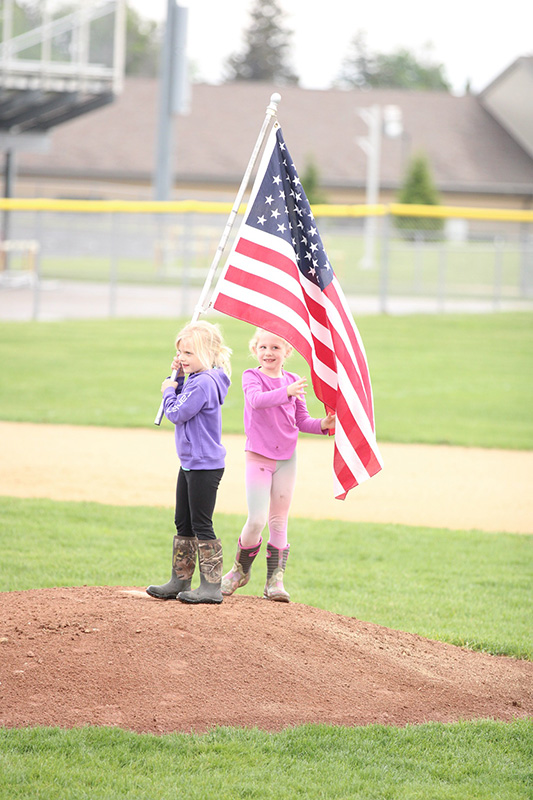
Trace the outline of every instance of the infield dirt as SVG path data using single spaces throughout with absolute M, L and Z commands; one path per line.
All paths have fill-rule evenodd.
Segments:
M 176 601 L 153 601 L 141 587 L 74 587 L 0 593 L 0 725 L 11 727 L 42 725 L 73 726 L 110 725 L 141 732 L 205 731 L 218 724 L 272 730 L 308 722 L 344 725 L 386 724 L 398 725 L 480 718 L 509 719 L 533 715 L 533 663 L 472 651 L 299 604 L 278 604 L 243 595 L 226 598 L 221 606 L 188 606 Z M 533 454 L 440 447 L 383 445 L 385 471 L 352 492 L 344 502 L 332 500 L 330 441 L 302 439 L 299 445 L 299 475 L 293 515 L 411 524 L 425 526 L 533 533 L 531 486 Z M 115 504 L 172 506 L 177 463 L 169 431 L 99 429 L 0 422 L 0 494 L 13 496 L 92 501 Z M 227 466 L 217 507 L 219 511 L 244 513 L 242 437 L 229 437 Z

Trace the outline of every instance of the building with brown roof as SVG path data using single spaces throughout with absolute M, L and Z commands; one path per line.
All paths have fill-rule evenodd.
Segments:
M 518 60 L 480 95 L 455 96 L 442 92 L 391 90 L 311 90 L 240 81 L 221 85 L 193 84 L 189 115 L 175 117 L 173 139 L 174 185 L 172 199 L 234 200 L 273 92 L 281 92 L 278 116 L 291 155 L 301 176 L 312 159 L 318 170 L 321 188 L 329 203 L 365 203 L 367 157 L 357 140 L 369 133 L 360 110 L 374 106 L 397 106 L 401 111 L 403 133 L 395 138 L 381 137 L 380 203 L 395 199 L 411 155 L 425 152 L 442 202 L 451 205 L 533 208 L 533 57 Z M 156 160 L 158 85 L 156 79 L 128 78 L 116 102 L 53 128 L 48 153 L 19 153 L 15 196 L 33 197 L 153 199 L 152 183 Z

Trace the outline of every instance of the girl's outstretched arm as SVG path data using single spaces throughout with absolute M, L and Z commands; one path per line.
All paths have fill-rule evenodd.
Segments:
M 243 390 L 247 403 L 254 409 L 261 409 L 279 406 L 292 402 L 287 393 L 287 389 L 285 385 L 276 389 L 264 391 L 264 387 L 260 380 L 253 370 L 244 372 L 242 382 Z

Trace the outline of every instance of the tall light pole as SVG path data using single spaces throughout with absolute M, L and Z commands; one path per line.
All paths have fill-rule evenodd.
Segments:
M 188 9 L 177 5 L 175 0 L 167 0 L 167 14 L 161 58 L 159 82 L 159 105 L 156 162 L 154 181 L 154 199 L 159 200 L 169 200 L 171 195 L 173 170 L 172 160 L 173 128 L 173 119 L 176 114 L 188 112 L 188 90 L 186 50 Z
M 368 135 L 364 137 L 357 137 L 357 142 L 364 151 L 367 157 L 366 194 L 366 205 L 370 206 L 377 205 L 379 201 L 380 169 L 381 159 L 381 142 L 383 134 L 391 138 L 400 137 L 403 131 L 401 110 L 398 106 L 392 105 L 383 106 L 373 105 L 372 107 L 359 109 L 359 114 L 368 127 Z M 375 259 L 375 245 L 377 230 L 377 216 L 371 213 L 365 219 L 365 232 L 364 253 L 360 263 L 362 269 L 370 269 L 374 267 Z

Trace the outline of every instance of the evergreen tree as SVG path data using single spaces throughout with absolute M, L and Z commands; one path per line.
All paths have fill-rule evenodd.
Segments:
M 432 62 L 429 54 L 420 58 L 405 48 L 400 48 L 390 53 L 371 53 L 368 49 L 365 32 L 359 31 L 353 39 L 348 54 L 344 60 L 336 83 L 344 87 L 373 88 L 393 88 L 423 90 L 450 91 L 451 87 L 445 76 L 443 65 Z
M 366 35 L 365 31 L 361 30 L 356 33 L 351 42 L 348 53 L 342 63 L 341 69 L 337 80 L 335 83 L 347 88 L 367 88 L 370 86 L 371 74 L 373 66 L 373 58 L 368 49 Z
M 277 0 L 255 0 L 255 4 L 252 8 L 250 25 L 245 34 L 245 45 L 242 53 L 232 55 L 227 59 L 224 76 L 226 81 L 246 80 L 275 82 L 281 84 L 298 84 L 298 78 L 290 66 L 290 40 L 293 32 L 283 28 L 283 13 Z
M 398 203 L 405 204 L 430 205 L 439 205 L 440 198 L 434 183 L 429 162 L 425 154 L 419 153 L 413 156 L 408 166 L 404 182 L 398 196 Z M 414 238 L 418 235 L 427 236 L 434 239 L 435 233 L 442 230 L 444 222 L 442 218 L 406 216 L 395 216 L 395 223 L 398 228 L 403 231 L 406 238 Z
M 303 189 L 308 200 L 311 205 L 321 204 L 326 202 L 325 196 L 320 187 L 320 177 L 318 168 L 315 161 L 312 157 L 308 157 L 306 163 L 301 179 Z

